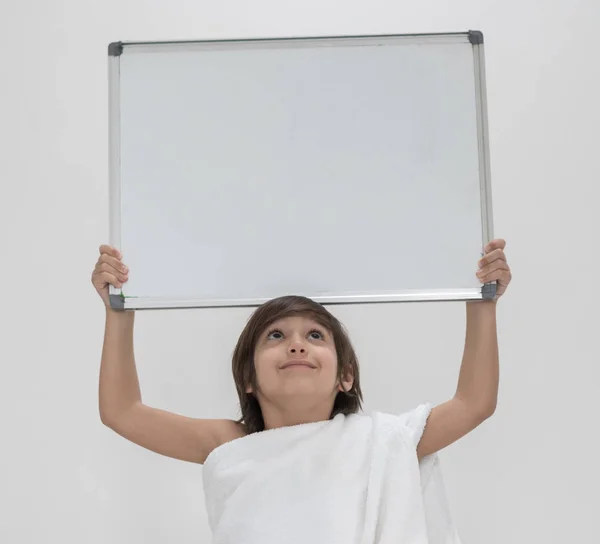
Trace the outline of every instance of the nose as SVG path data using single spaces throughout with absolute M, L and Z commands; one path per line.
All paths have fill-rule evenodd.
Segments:
M 305 354 L 306 350 L 303 343 L 301 341 L 295 340 L 291 342 L 288 349 L 289 349 L 290 354 Z

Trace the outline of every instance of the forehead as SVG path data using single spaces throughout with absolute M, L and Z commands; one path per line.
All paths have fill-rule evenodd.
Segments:
M 313 318 L 308 316 L 301 315 L 297 316 L 290 316 L 278 319 L 269 326 L 290 327 L 317 326 L 321 327 L 323 326 L 320 322 Z

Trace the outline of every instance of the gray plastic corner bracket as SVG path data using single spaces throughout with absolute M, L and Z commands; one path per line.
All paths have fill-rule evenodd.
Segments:
M 495 298 L 497 290 L 497 286 L 496 283 L 487 283 L 489 284 L 484 284 L 482 287 L 482 298 L 485 299 L 491 299 Z
M 113 42 L 109 44 L 108 49 L 108 55 L 111 56 L 119 56 L 122 54 L 123 50 L 123 42 L 119 41 L 120 42 Z
M 110 303 L 111 308 L 117 310 L 124 310 L 124 300 L 122 296 L 120 295 L 109 295 Z
M 484 43 L 484 39 L 483 34 L 481 31 L 469 31 L 469 40 L 471 44 L 476 45 L 482 44 Z

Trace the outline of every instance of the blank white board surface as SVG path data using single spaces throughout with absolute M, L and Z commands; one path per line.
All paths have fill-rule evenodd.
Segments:
M 483 44 L 481 32 L 451 34 L 139 43 L 120 42 L 109 45 L 110 123 L 110 243 L 122 250 L 131 278 L 122 289 L 111 288 L 111 304 L 116 308 L 133 309 L 255 305 L 284 294 L 301 294 L 323 303 L 480 299 L 494 296 L 495 284 L 482 286 L 474 273 L 484 245 L 492 238 L 492 223 Z

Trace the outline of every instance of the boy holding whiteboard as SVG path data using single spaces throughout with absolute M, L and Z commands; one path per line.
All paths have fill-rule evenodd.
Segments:
M 243 415 L 239 420 L 190 418 L 142 405 L 133 351 L 134 313 L 114 311 L 109 304 L 109 285 L 120 288 L 129 278 L 119 250 L 103 245 L 91 279 L 106 307 L 107 317 L 100 376 L 100 412 L 103 423 L 134 443 L 163 455 L 205 465 L 204 481 L 208 514 L 216 543 L 292 543 L 379 542 L 410 543 L 459 542 L 450 520 L 442 510 L 435 468 L 435 453 L 466 435 L 494 413 L 497 401 L 499 372 L 495 306 L 512 279 L 504 251 L 506 241 L 498 239 L 487 244 L 476 273 L 482 283 L 497 282 L 497 297 L 490 301 L 467 302 L 467 325 L 465 347 L 455 396 L 434 408 L 426 403 L 400 416 L 375 413 L 372 417 L 360 414 L 362 395 L 357 358 L 342 324 L 321 305 L 303 297 L 281 297 L 263 304 L 251 316 L 235 347 L 232 369 Z

